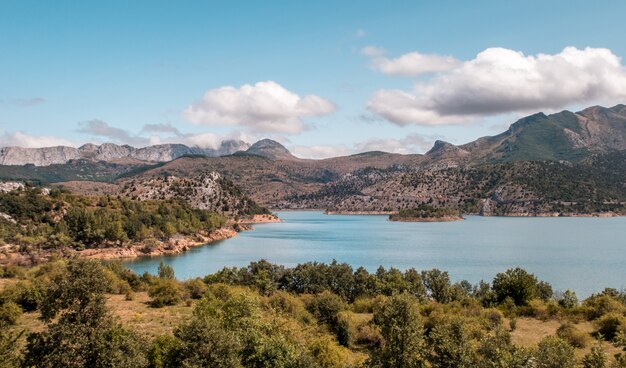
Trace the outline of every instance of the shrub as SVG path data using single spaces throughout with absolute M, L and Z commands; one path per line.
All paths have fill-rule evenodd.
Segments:
M 0 307 L 0 328 L 15 325 L 22 314 L 22 310 L 20 306 L 15 303 L 10 301 L 3 303 Z
M 591 351 L 583 357 L 582 362 L 583 368 L 605 368 L 607 359 L 603 348 L 600 342 L 596 346 L 592 347 Z
M 310 313 L 306 309 L 304 303 L 298 298 L 286 292 L 279 291 L 272 294 L 269 298 L 269 305 L 276 310 L 288 316 L 290 316 L 303 323 L 308 324 L 312 322 L 313 318 Z
M 572 346 L 576 348 L 585 348 L 589 341 L 589 336 L 585 333 L 580 331 L 571 323 L 563 323 L 556 331 L 557 336 L 566 341 Z
M 626 323 L 625 319 L 621 314 L 613 313 L 609 313 L 600 318 L 597 322 L 598 329 L 598 333 L 608 340 L 613 340 L 619 332 L 626 332 Z
M 164 306 L 177 305 L 181 300 L 181 292 L 180 287 L 177 281 L 169 279 L 160 279 L 155 280 L 149 289 L 148 294 L 152 299 L 150 303 L 152 307 L 159 308 Z
M 540 341 L 534 355 L 536 360 L 536 368 L 573 368 L 575 364 L 574 353 L 574 349 L 566 341 L 554 336 L 549 336 Z
M 337 314 L 341 311 L 347 308 L 342 298 L 328 291 L 325 291 L 316 295 L 310 300 L 308 302 L 306 306 L 307 310 L 317 318 L 318 322 L 327 324 L 334 330 L 338 323 Z
M 207 292 L 207 286 L 201 279 L 197 278 L 196 279 L 192 279 L 184 282 L 183 285 L 188 295 L 192 299 L 199 299 Z

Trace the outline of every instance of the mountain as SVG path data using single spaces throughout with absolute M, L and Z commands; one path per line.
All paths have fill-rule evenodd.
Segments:
M 513 123 L 507 131 L 495 136 L 480 138 L 473 142 L 458 147 L 471 153 L 473 163 L 477 163 L 521 161 L 526 160 L 565 160 L 577 162 L 594 153 L 608 152 L 614 150 L 626 150 L 626 106 L 618 105 L 611 108 L 596 106 L 575 113 L 567 111 L 549 115 L 539 113 L 525 117 Z
M 72 160 L 83 160 L 113 162 L 120 160 L 129 159 L 150 162 L 167 162 L 186 155 L 202 155 L 212 157 L 228 155 L 248 149 L 249 145 L 241 140 L 224 140 L 217 149 L 195 147 L 191 147 L 181 144 L 166 144 L 149 146 L 141 148 L 137 148 L 126 145 L 119 145 L 108 143 L 97 145 L 89 143 L 78 148 L 62 146 L 39 148 L 5 147 L 0 148 L 0 165 L 24 165 L 31 164 L 37 166 L 46 166 L 58 164 L 65 164 Z
M 280 143 L 270 139 L 264 139 L 255 143 L 244 152 L 247 154 L 255 155 L 267 158 L 271 160 L 297 160 L 298 158 L 292 155 L 289 150 L 282 145 Z
M 63 183 L 67 188 L 89 194 L 103 193 L 131 180 L 146 183 L 168 177 L 193 178 L 199 173 L 217 172 L 257 203 L 274 208 L 322 208 L 343 211 L 392 211 L 425 203 L 440 207 L 451 206 L 468 213 L 485 213 L 526 215 L 534 213 L 599 211 L 626 204 L 626 166 L 626 106 L 618 105 L 610 108 L 595 106 L 575 113 L 567 111 L 551 114 L 537 113 L 518 120 L 503 133 L 460 145 L 438 140 L 427 153 L 403 155 L 376 151 L 319 160 L 301 159 L 294 156 L 280 143 L 267 139 L 260 141 L 233 154 L 215 157 L 182 145 L 155 146 L 137 150 L 127 146 L 82 146 L 78 159 L 71 159 L 68 163 L 45 166 L 0 166 L 0 179 L 15 179 Z M 55 154 L 69 156 L 72 152 L 60 149 Z M 158 195 L 166 195 L 174 189 L 168 187 Z M 200 197 L 202 185 L 194 185 L 195 190 Z M 236 146 L 224 149 L 228 152 L 243 146 Z M 124 195 L 139 195 L 131 191 L 124 191 Z

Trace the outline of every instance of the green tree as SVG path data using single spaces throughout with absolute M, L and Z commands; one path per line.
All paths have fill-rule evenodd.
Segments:
M 464 323 L 461 319 L 457 319 L 448 323 L 444 322 L 436 324 L 429 335 L 430 343 L 433 349 L 433 354 L 431 360 L 433 367 L 444 368 L 471 368 L 476 366 L 475 359 L 471 344 L 471 338 L 467 329 Z
M 404 368 L 427 367 L 424 354 L 425 344 L 423 334 L 423 327 L 420 317 L 417 298 L 405 293 L 390 297 L 377 307 L 374 313 L 374 322 L 379 328 L 384 341 L 372 354 L 372 362 L 373 367 L 390 368 Z
M 171 266 L 167 265 L 162 261 L 161 261 L 158 268 L 158 277 L 162 279 L 167 279 L 171 280 L 175 279 L 175 274 L 174 270 Z
M 451 288 L 451 284 L 449 276 L 447 272 L 436 269 L 433 269 L 429 271 L 422 271 L 422 277 L 425 287 L 428 291 L 431 298 L 436 301 L 440 303 L 447 303 L 451 301 L 452 297 Z
M 104 293 L 107 289 L 105 274 L 101 265 L 93 261 L 73 260 L 68 263 L 67 271 L 60 274 L 52 281 L 40 305 L 41 318 L 47 325 L 47 329 L 42 332 L 29 334 L 27 341 L 25 365 L 44 368 L 51 367 L 91 367 L 95 368 L 114 367 L 142 367 L 147 365 L 140 339 L 131 332 L 126 330 L 116 323 L 106 310 Z
M 496 295 L 497 301 L 500 303 L 504 302 L 507 297 L 510 297 L 516 305 L 525 305 L 531 300 L 537 296 L 537 280 L 535 276 L 520 268 L 516 268 L 514 269 L 510 269 L 503 273 L 498 273 L 494 279 L 492 288 Z

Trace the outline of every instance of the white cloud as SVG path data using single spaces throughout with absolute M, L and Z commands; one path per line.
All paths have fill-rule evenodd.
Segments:
M 245 126 L 256 132 L 279 132 L 291 134 L 299 133 L 305 129 L 305 125 L 301 118 L 330 114 L 336 110 L 336 106 L 328 100 L 316 95 L 307 95 L 302 97 L 286 89 L 274 81 L 257 82 L 253 85 L 247 84 L 238 88 L 227 86 L 209 90 L 204 94 L 203 98 L 187 107 L 183 112 L 183 116 L 195 124 L 212 126 L 229 125 Z
M 462 62 L 450 56 L 444 56 L 433 54 L 424 54 L 416 52 L 408 53 L 394 59 L 390 59 L 384 56 L 384 50 L 375 47 L 368 49 L 367 47 L 362 50 L 363 54 L 372 58 L 370 66 L 375 70 L 379 71 L 384 74 L 402 76 L 416 76 L 421 74 L 446 71 L 451 70 L 459 66 Z
M 132 134 L 126 130 L 110 126 L 107 122 L 97 119 L 94 119 L 79 123 L 80 129 L 77 129 L 79 133 L 87 134 L 93 137 L 100 137 L 104 138 L 108 141 L 112 141 L 116 143 L 136 145 L 137 146 L 143 146 L 149 143 L 149 139 Z
M 356 143 L 350 146 L 346 145 L 325 145 L 303 146 L 298 145 L 290 147 L 293 154 L 298 157 L 303 158 L 321 159 L 342 156 L 371 151 L 379 151 L 402 154 L 422 153 L 431 148 L 435 140 L 442 137 L 437 136 L 423 135 L 413 133 L 406 136 L 407 137 L 397 139 L 393 138 L 371 139 L 361 142 Z
M 385 54 L 385 50 L 379 47 L 375 46 L 366 46 L 361 49 L 360 53 L 365 56 L 374 58 L 381 57 Z
M 76 146 L 76 143 L 60 137 L 50 136 L 34 136 L 19 131 L 11 133 L 6 132 L 0 135 L 0 147 L 13 146 L 31 148 L 59 146 Z
M 354 150 L 344 145 L 322 145 L 304 146 L 299 145 L 295 146 L 291 146 L 290 150 L 296 157 L 310 159 L 321 159 L 333 157 L 344 156 L 349 155 L 354 153 Z
M 626 70 L 619 57 L 607 49 L 597 48 L 578 49 L 574 47 L 568 47 L 558 54 L 540 54 L 527 56 L 520 52 L 502 48 L 490 48 L 480 53 L 472 60 L 466 61 L 453 69 L 440 73 L 425 81 L 417 81 L 411 91 L 393 90 L 378 90 L 369 100 L 368 109 L 392 122 L 401 125 L 413 124 L 432 125 L 460 123 L 483 116 L 522 111 L 548 109 L 561 109 L 570 105 L 623 100 L 626 96 Z

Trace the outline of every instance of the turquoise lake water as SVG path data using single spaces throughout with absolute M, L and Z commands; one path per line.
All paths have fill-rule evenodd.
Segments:
M 243 266 L 260 259 L 288 266 L 310 261 L 330 262 L 334 259 L 374 271 L 380 265 L 405 269 L 413 267 L 419 270 L 437 268 L 448 271 L 454 281 L 465 279 L 473 283 L 483 280 L 491 281 L 495 274 L 512 267 L 522 267 L 552 284 L 555 290 L 571 289 L 584 297 L 608 287 L 621 289 L 626 287 L 626 218 L 513 218 L 469 216 L 463 221 L 435 223 L 401 223 L 388 221 L 387 216 L 331 215 L 310 211 L 278 212 L 283 222 L 255 225 L 254 231 L 246 231 L 233 238 L 193 249 L 181 255 L 157 257 L 146 257 L 126 262 L 126 266 L 138 273 L 156 273 L 159 262 L 163 261 L 173 267 L 179 280 L 212 273 L 226 266 Z

